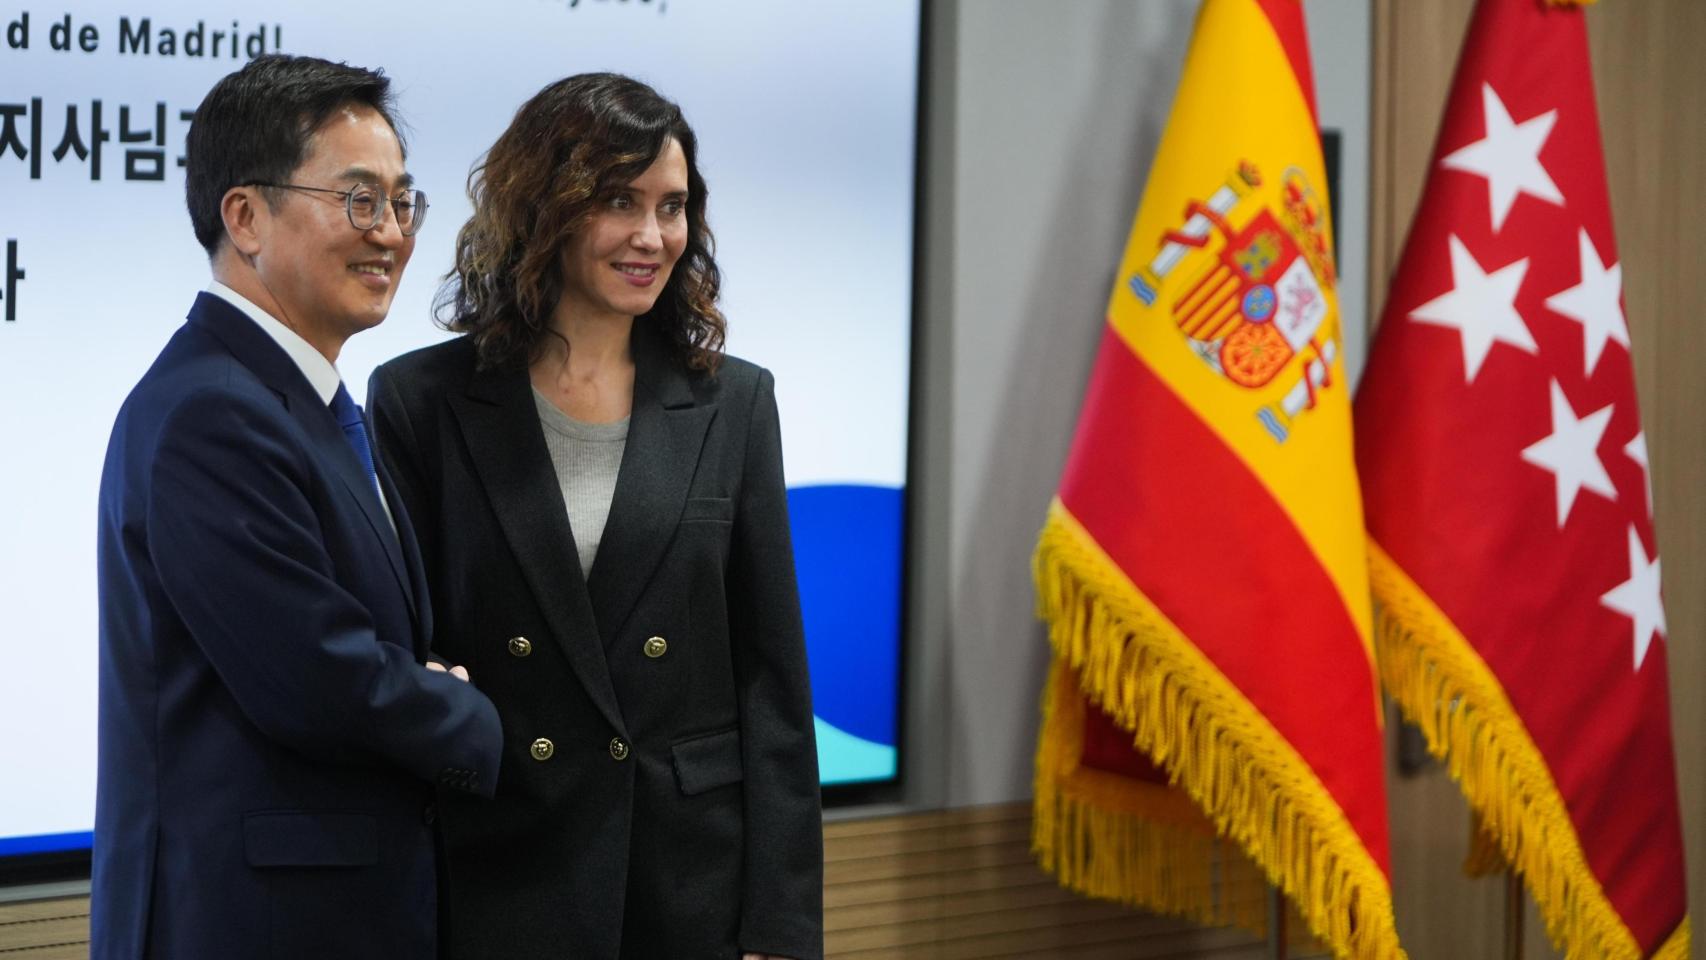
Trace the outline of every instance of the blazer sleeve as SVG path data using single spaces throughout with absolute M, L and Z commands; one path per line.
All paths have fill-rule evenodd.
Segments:
M 270 738 L 308 756 L 343 762 L 387 762 L 430 782 L 440 782 L 490 797 L 495 788 L 503 739 L 496 709 L 482 693 L 457 678 L 424 669 L 406 644 L 382 641 L 367 607 L 339 582 L 311 499 L 306 455 L 275 407 L 221 390 L 204 390 L 187 398 L 165 416 L 148 486 L 147 529 L 153 562 L 167 598 L 246 716 Z
M 822 957 L 822 829 L 819 780 L 806 653 L 791 546 L 778 416 L 771 373 L 761 371 L 752 404 L 742 478 L 736 509 L 727 582 L 730 624 L 741 716 L 746 831 L 740 944 L 743 950 L 806 960 Z

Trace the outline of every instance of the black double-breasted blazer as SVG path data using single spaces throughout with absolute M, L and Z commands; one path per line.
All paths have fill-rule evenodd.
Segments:
M 380 450 L 413 519 L 428 573 L 436 623 L 435 653 L 469 668 L 474 683 L 496 703 L 506 738 L 497 794 L 490 802 L 444 793 L 437 814 L 444 843 L 443 942 L 449 958 L 726 958 L 747 950 L 812 960 L 821 957 L 821 823 L 813 718 L 789 530 L 772 375 L 755 365 L 728 357 L 715 375 L 686 369 L 641 319 L 631 340 L 636 372 L 630 427 L 610 513 L 591 572 L 584 578 L 525 369 L 478 369 L 473 342 L 466 337 L 404 355 L 375 371 L 368 397 Z

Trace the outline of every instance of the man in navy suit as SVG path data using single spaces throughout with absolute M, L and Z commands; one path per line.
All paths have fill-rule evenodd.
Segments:
M 434 785 L 490 796 L 498 774 L 502 738 L 496 711 L 460 669 L 427 662 L 431 606 L 403 502 L 372 458 L 364 422 L 334 366 L 344 341 L 384 319 L 427 208 L 406 172 L 386 78 L 377 73 L 307 58 L 268 56 L 219 81 L 195 114 L 187 146 L 186 195 L 197 238 L 211 256 L 213 282 L 126 401 L 113 428 L 101 483 L 99 525 L 100 637 L 99 771 L 93 871 L 93 958 L 431 958 L 435 952 Z

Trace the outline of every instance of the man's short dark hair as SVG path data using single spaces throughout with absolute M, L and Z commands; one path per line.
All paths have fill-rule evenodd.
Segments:
M 382 73 L 316 58 L 274 54 L 258 57 L 216 83 L 196 110 L 187 139 L 185 197 L 197 239 L 212 258 L 226 234 L 220 207 L 229 189 L 251 182 L 285 182 L 306 158 L 311 137 L 334 112 L 350 104 L 369 107 L 387 121 L 403 147 L 388 79 Z M 268 191 L 269 206 L 276 200 Z

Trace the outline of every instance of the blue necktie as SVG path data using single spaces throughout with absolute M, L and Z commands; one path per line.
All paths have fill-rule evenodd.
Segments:
M 361 407 L 354 402 L 341 381 L 330 405 L 330 409 L 342 429 L 347 441 L 353 449 L 376 493 L 380 493 L 369 440 Z

